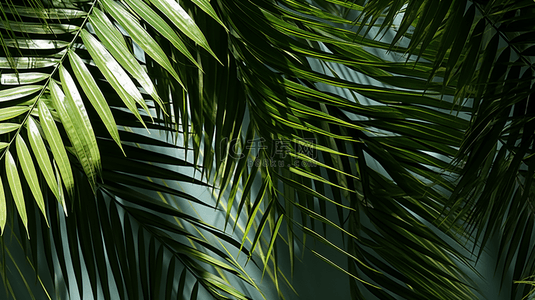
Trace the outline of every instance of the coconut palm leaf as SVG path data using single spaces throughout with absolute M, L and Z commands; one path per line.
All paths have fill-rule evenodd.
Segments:
M 16 5 L 10 2 L 2 5 L 1 38 L 2 42 L 0 108 L 2 158 L 4 162 L 0 225 L 19 232 L 31 264 L 40 267 L 43 255 L 51 278 L 61 273 L 72 296 L 89 288 L 94 297 L 102 289 L 104 299 L 127 298 L 212 297 L 218 299 L 256 299 L 265 295 L 236 257 L 240 252 L 271 278 L 280 297 L 287 297 L 298 253 L 305 249 L 349 278 L 352 298 L 363 299 L 370 294 L 382 299 L 472 299 L 474 286 L 458 266 L 473 266 L 464 251 L 458 249 L 472 232 L 479 255 L 495 232 L 501 234 L 500 263 L 513 267 L 515 281 L 533 275 L 535 256 L 529 249 L 533 226 L 533 139 L 531 29 L 525 25 L 534 2 L 500 1 L 487 2 L 375 1 L 362 2 L 285 0 L 277 1 L 242 1 L 106 0 L 102 1 L 29 1 Z M 223 214 L 226 223 L 214 226 L 194 211 L 205 207 Z M 325 244 L 331 252 L 318 251 L 306 238 Z M 214 191 L 215 199 L 200 197 L 191 190 Z M 512 297 L 528 295 L 529 287 L 519 286 Z M 446 242 L 438 230 L 459 243 L 456 248 Z M 289 257 L 289 266 L 283 266 L 281 256 Z M 6 271 L 2 272 L 6 287 L 10 287 Z
M 452 1 L 449 10 L 433 7 L 433 1 L 421 1 L 408 4 L 421 7 L 410 9 L 426 17 L 434 14 L 433 18 L 419 18 L 405 14 L 395 40 L 407 35 L 411 37 L 408 53 L 419 55 L 426 49 L 436 49 L 438 55 L 434 63 L 434 70 L 446 69 L 442 82 L 455 85 L 457 89 L 456 98 L 468 102 L 472 109 L 471 123 L 456 158 L 463 168 L 450 200 L 451 207 L 464 207 L 455 218 L 464 219 L 469 233 L 475 232 L 476 241 L 481 243 L 479 255 L 491 237 L 498 232 L 500 236 L 500 258 L 506 271 L 512 265 L 516 281 L 532 275 L 534 269 L 529 248 L 533 226 L 533 207 L 531 203 L 533 170 L 531 159 L 533 151 L 533 112 L 530 108 L 533 78 L 533 64 L 529 48 L 533 43 L 532 26 L 527 23 L 527 16 L 535 7 L 531 1 Z M 519 285 L 517 289 L 513 289 L 511 297 L 522 294 L 527 295 L 528 289 Z M 381 9 L 389 9 L 378 1 L 372 1 Z M 367 18 L 375 14 L 371 10 L 362 14 Z M 384 26 L 392 23 L 393 18 L 386 18 Z M 466 12 L 462 15 L 456 12 L 464 7 Z
M 117 130 L 118 125 L 166 129 L 168 127 L 146 124 L 150 112 L 143 95 L 147 92 L 157 104 L 162 105 L 152 82 L 127 45 L 122 34 L 104 13 L 109 12 L 116 16 L 117 4 L 78 2 L 67 8 L 51 7 L 30 3 L 26 6 L 6 5 L 3 25 L 11 39 L 4 41 L 6 67 L 13 72 L 3 80 L 4 84 L 17 86 L 3 90 L 2 100 L 13 102 L 3 110 L 3 118 L 17 123 L 3 123 L 6 145 L 4 152 L 9 186 L 24 225 L 33 235 L 42 230 L 46 241 L 43 249 L 51 275 L 62 274 L 68 288 L 71 277 L 66 265 L 72 265 L 74 285 L 82 296 L 84 291 L 83 274 L 88 274 L 93 295 L 97 296 L 98 286 L 104 287 L 104 297 L 110 300 L 110 284 L 116 285 L 119 295 L 136 298 L 142 293 L 157 294 L 164 285 L 148 284 L 145 279 L 156 282 L 153 276 L 162 276 L 155 271 L 139 277 L 140 286 L 132 283 L 138 282 L 137 268 L 146 271 L 147 265 L 169 275 L 167 293 L 173 293 L 174 273 L 182 267 L 208 292 L 218 298 L 226 298 L 230 295 L 245 299 L 245 295 L 232 288 L 224 272 L 241 276 L 242 280 L 256 286 L 231 256 L 208 243 L 206 237 L 191 233 L 192 228 L 184 227 L 182 222 L 193 222 L 193 228 L 202 229 L 209 235 L 235 245 L 240 245 L 220 230 L 180 211 L 175 207 L 128 188 L 124 184 L 175 195 L 180 198 L 207 205 L 190 194 L 129 175 L 131 168 L 137 169 L 132 174 L 170 179 L 202 186 L 207 185 L 195 177 L 143 162 L 178 165 L 184 168 L 195 168 L 194 164 L 172 157 L 160 156 L 156 152 L 121 144 L 122 131 L 128 140 L 176 149 L 174 145 L 124 131 L 127 127 Z M 25 141 L 29 141 L 38 166 L 55 196 L 60 200 L 68 217 L 63 216 L 57 205 L 48 201 L 47 190 L 38 186 L 36 167 Z M 50 228 L 34 219 L 28 225 L 26 208 L 33 205 L 24 200 L 31 190 L 44 217 L 50 219 Z M 130 19 L 119 19 L 135 40 L 145 33 Z M 155 44 L 143 48 L 148 55 L 157 55 L 158 63 L 171 64 Z M 35 56 L 36 64 L 19 66 L 12 63 L 34 60 L 16 56 L 14 50 Z M 18 17 L 40 20 L 39 26 L 22 26 L 23 22 L 9 24 Z M 37 258 L 38 240 L 30 239 L 31 258 L 34 265 L 39 265 Z M 129 117 L 113 112 L 125 106 L 137 122 Z M 85 24 L 96 31 L 100 41 L 83 28 Z M 127 214 L 123 201 L 129 201 L 133 206 Z M 71 22 L 72 27 L 54 23 L 61 20 Z M 27 185 L 23 185 L 18 165 L 24 173 Z M 147 112 L 146 117 L 138 112 L 137 104 Z M 211 255 L 222 255 L 221 261 L 202 251 L 210 251 Z M 217 268 L 222 275 L 216 275 L 208 265 Z M 17 156 L 13 159 L 11 145 L 16 148 Z M 164 219 L 174 215 L 178 223 Z M 115 53 L 111 46 L 124 46 Z M 43 193 L 47 200 L 48 212 L 44 206 Z M 81 206 L 87 201 L 92 201 L 91 207 Z M 161 3 L 162 10 L 173 3 Z M 106 102 L 109 98 L 122 99 L 115 102 Z M 109 145 L 110 137 L 119 145 Z M 58 58 L 41 60 L 38 56 Z M 14 210 L 11 204 L 3 212 Z M 184 245 L 185 241 L 195 241 L 189 246 Z M 133 17 L 120 10 L 123 17 Z M 102 68 L 102 72 L 95 70 L 95 65 Z M 174 263 L 168 266 L 169 255 Z M 175 72 L 168 64 L 165 69 Z M 53 263 L 57 252 L 58 264 Z M 144 90 L 139 93 L 138 82 Z M 46 39 L 35 39 L 45 34 Z M 176 81 L 181 79 L 174 73 Z M 44 71 L 36 74 L 35 69 Z

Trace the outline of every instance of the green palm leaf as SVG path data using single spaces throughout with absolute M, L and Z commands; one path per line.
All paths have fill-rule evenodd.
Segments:
M 0 183 L 0 228 L 21 239 L 20 245 L 39 278 L 61 276 L 64 281 L 45 284 L 59 290 L 67 286 L 69 295 L 100 294 L 105 298 L 182 298 L 249 299 L 266 298 L 270 294 L 256 283 L 255 272 L 269 275 L 276 295 L 293 298 L 293 293 L 313 293 L 292 285 L 304 255 L 314 257 L 349 282 L 347 294 L 354 299 L 473 299 L 479 287 L 466 274 L 476 274 L 470 251 L 482 258 L 494 237 L 498 237 L 496 267 L 504 288 L 511 284 L 504 270 L 512 270 L 513 280 L 526 284 L 535 271 L 535 252 L 531 251 L 533 227 L 534 123 L 532 94 L 534 41 L 530 19 L 535 6 L 532 1 L 384 1 L 292 0 L 270 1 L 80 0 L 72 1 L 29 1 L 24 5 L 2 4 L 0 18 L 0 146 L 7 186 Z M 5 290 L 15 295 L 8 273 L 15 267 L 31 293 L 31 287 L 12 255 L 13 266 L 0 262 Z M 511 299 L 530 295 L 529 284 L 513 287 Z M 220 215 L 221 222 L 215 223 L 204 214 Z

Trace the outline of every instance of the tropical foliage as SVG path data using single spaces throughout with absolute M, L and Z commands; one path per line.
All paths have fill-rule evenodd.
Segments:
M 0 228 L 17 236 L 38 277 L 63 275 L 71 294 L 102 290 L 102 298 L 143 299 L 197 298 L 198 293 L 207 293 L 216 299 L 262 298 L 262 290 L 244 267 L 244 256 L 272 279 L 281 297 L 290 297 L 294 262 L 303 251 L 313 254 L 349 278 L 352 299 L 363 299 L 370 293 L 381 299 L 473 299 L 475 288 L 459 267 L 473 265 L 470 259 L 436 233 L 443 232 L 462 246 L 469 240 L 478 258 L 491 238 L 499 237 L 500 256 L 495 268 L 505 275 L 511 269 L 515 283 L 511 297 L 519 299 L 530 294 L 530 280 L 535 272 L 534 221 L 534 158 L 535 107 L 533 91 L 535 36 L 531 18 L 535 11 L 534 1 L 455 1 L 225 0 L 29 0 L 16 2 L 8 0 L 1 5 L 0 150 Z M 226 227 L 210 223 L 194 212 L 204 206 L 222 212 Z M 316 249 L 310 240 L 321 242 L 348 260 L 346 265 Z M 12 294 L 10 270 L 4 253 L 1 264 L 4 287 Z M 214 192 L 213 198 L 190 193 L 192 187 Z M 259 291 L 254 296 L 235 282 L 242 282 Z M 289 267 L 281 265 L 284 257 L 289 257 Z

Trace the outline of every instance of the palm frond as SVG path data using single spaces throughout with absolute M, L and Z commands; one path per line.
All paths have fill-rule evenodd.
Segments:
M 500 259 L 506 271 L 513 265 L 515 281 L 531 275 L 534 267 L 526 246 L 532 243 L 533 213 L 531 182 L 533 171 L 531 160 L 533 149 L 533 112 L 530 108 L 534 72 L 530 48 L 533 43 L 532 27 L 525 20 L 535 7 L 531 1 L 494 1 L 484 2 L 454 1 L 448 10 L 433 6 L 433 1 L 410 2 L 419 8 L 406 8 L 427 17 L 419 18 L 414 14 L 405 14 L 395 40 L 407 35 L 411 38 L 407 53 L 419 55 L 428 49 L 436 49 L 438 55 L 433 62 L 435 75 L 443 68 L 445 72 L 442 83 L 456 86 L 456 99 L 470 105 L 472 116 L 468 130 L 459 151 L 456 155 L 456 161 L 463 166 L 461 173 L 450 200 L 453 208 L 463 207 L 459 214 L 449 214 L 465 221 L 469 233 L 474 232 L 480 255 L 491 237 L 498 232 L 500 236 Z M 520 291 L 513 289 L 511 298 L 518 294 L 527 295 L 527 289 Z M 372 1 L 382 11 L 392 9 L 377 3 Z M 392 24 L 393 18 L 385 18 L 383 26 Z M 365 10 L 363 16 L 369 18 L 375 12 Z M 465 8 L 464 16 L 457 12 Z
M 293 274 L 299 251 L 306 251 L 349 277 L 353 299 L 363 299 L 367 293 L 382 299 L 471 299 L 473 285 L 458 265 L 472 266 L 464 253 L 446 242 L 436 231 L 441 231 L 461 245 L 472 230 L 480 254 L 493 234 L 501 233 L 500 252 L 505 271 L 513 265 L 515 281 L 532 275 L 535 262 L 529 248 L 533 228 L 532 181 L 533 176 L 532 31 L 526 24 L 534 4 L 530 1 L 490 1 L 484 5 L 476 1 L 356 1 L 246 1 L 102 0 L 98 1 L 29 1 L 23 5 L 3 4 L 0 24 L 2 49 L 0 83 L 0 139 L 6 179 L 0 187 L 0 227 L 26 230 L 32 264 L 40 266 L 36 249 L 43 249 L 50 274 L 62 273 L 66 286 L 76 286 L 81 296 L 87 287 L 111 300 L 114 287 L 121 298 L 202 297 L 203 293 L 217 299 L 246 299 L 265 296 L 236 256 L 241 252 L 271 278 L 280 297 L 293 288 L 287 277 Z M 212 209 L 224 216 L 225 224 L 220 228 L 205 221 L 183 205 Z M 198 196 L 189 188 L 215 192 L 213 204 Z M 310 243 L 311 238 L 333 251 L 320 252 Z M 520 287 L 511 297 L 528 295 L 529 289 Z M 282 263 L 281 254 L 289 258 L 289 271 Z M 44 243 L 31 238 L 39 231 Z M 238 287 L 240 281 L 256 291 Z M 83 277 L 89 277 L 90 286 L 83 285 Z M 333 257 L 345 257 L 347 266 Z M 167 138 L 154 138 L 159 131 Z

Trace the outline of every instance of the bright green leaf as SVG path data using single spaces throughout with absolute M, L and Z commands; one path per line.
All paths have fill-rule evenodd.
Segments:
M 86 66 L 78 55 L 73 51 L 68 51 L 69 59 L 76 77 L 84 92 L 99 115 L 111 136 L 120 148 L 122 147 L 116 123 L 114 118 L 104 96 L 101 91 L 95 80 Z
M 62 189 L 61 185 L 62 184 L 58 185 L 57 180 L 55 176 L 49 156 L 40 132 L 34 119 L 30 116 L 27 122 L 27 128 L 28 138 L 34 155 L 39 165 L 41 171 L 48 185 L 55 196 L 60 201 L 59 189 Z
M 170 41 L 173 45 L 193 63 L 200 68 L 200 66 L 196 60 L 193 57 L 181 39 L 171 27 L 155 12 L 146 4 L 141 0 L 124 0 L 132 9 L 164 37 Z M 152 43 L 149 39 L 143 43 Z M 142 43 L 135 41 L 142 47 L 143 47 Z
M 196 24 L 195 22 L 183 8 L 174 0 L 150 0 L 158 9 L 172 21 L 174 25 L 195 42 L 208 51 L 213 57 L 217 59 L 217 56 L 213 52 L 210 47 L 203 33 Z
M 82 29 L 81 36 L 89 52 L 102 73 L 118 94 L 128 108 L 138 119 L 144 126 L 144 123 L 136 107 L 136 103 L 145 103 L 138 89 L 123 69 L 99 41 L 86 31 Z
M 92 151 L 86 139 L 88 137 L 83 137 L 84 131 L 79 131 L 85 124 L 76 123 L 82 120 L 77 119 L 75 114 L 72 110 L 68 103 L 73 101 L 67 98 L 59 86 L 54 81 L 50 81 L 49 87 L 54 105 L 56 111 L 59 115 L 66 132 L 74 148 L 76 155 L 80 162 L 90 182 L 95 189 L 96 185 L 96 166 L 97 162 L 95 157 L 92 156 Z
M 7 208 L 6 203 L 5 192 L 3 186 L 2 180 L 0 177 L 0 224 L 1 234 L 3 234 L 7 219 Z
M 1 102 L 6 101 L 8 101 L 25 97 L 35 93 L 38 91 L 42 90 L 43 87 L 38 85 L 24 85 L 26 86 L 22 86 L 3 90 L 0 91 L 0 100 Z M 2 74 L 3 77 L 6 74 Z
M 10 119 L 20 115 L 28 111 L 30 107 L 24 106 L 13 106 L 9 107 L 0 109 L 0 121 L 2 121 Z
M 29 238 L 28 223 L 25 202 L 21 183 L 16 163 L 10 152 L 6 151 L 5 159 L 5 163 L 6 173 L 10 189 L 16 206 L 20 217 L 26 229 Z
M 74 179 L 69 159 L 60 135 L 53 118 L 48 108 L 42 100 L 38 102 L 39 115 L 42 128 L 51 150 L 67 191 L 70 196 L 74 195 Z
M 20 135 L 17 135 L 16 140 L 16 145 L 17 153 L 21 167 L 27 182 L 34 197 L 45 219 L 47 219 L 46 214 L 46 210 L 44 200 L 34 164 L 26 144 Z

